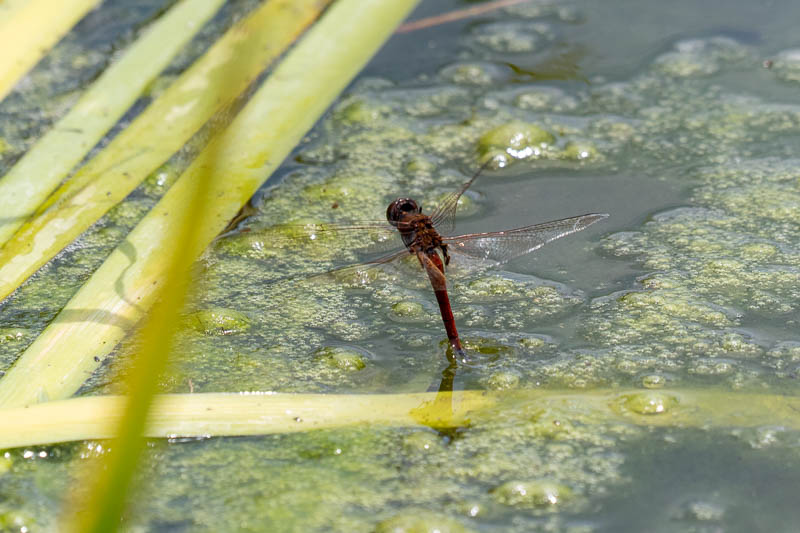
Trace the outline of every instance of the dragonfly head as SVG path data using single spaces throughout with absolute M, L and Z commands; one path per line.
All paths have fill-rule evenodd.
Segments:
M 407 198 L 398 198 L 389 205 L 387 209 L 387 219 L 392 225 L 396 225 L 409 215 L 421 213 L 421 208 L 413 199 Z

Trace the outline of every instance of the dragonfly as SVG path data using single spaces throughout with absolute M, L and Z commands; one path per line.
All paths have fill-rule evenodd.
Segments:
M 325 274 L 352 269 L 363 269 L 386 264 L 409 255 L 415 256 L 430 282 L 439 307 L 441 317 L 451 350 L 448 354 L 449 361 L 466 363 L 466 354 L 458 333 L 447 289 L 446 269 L 454 258 L 461 256 L 489 265 L 499 265 L 536 250 L 552 241 L 580 231 L 610 215 L 603 213 L 591 213 L 507 230 L 481 233 L 473 233 L 451 236 L 455 226 L 456 211 L 461 197 L 490 164 L 491 160 L 482 166 L 456 190 L 446 195 L 429 215 L 423 213 L 422 206 L 411 198 L 401 196 L 389 204 L 386 213 L 386 222 L 366 222 L 349 225 L 332 224 L 319 226 L 306 235 L 312 240 L 328 237 L 336 239 L 346 234 L 350 238 L 360 234 L 365 242 L 369 234 L 381 242 L 397 240 L 398 234 L 403 245 L 387 254 L 368 261 L 331 270 Z

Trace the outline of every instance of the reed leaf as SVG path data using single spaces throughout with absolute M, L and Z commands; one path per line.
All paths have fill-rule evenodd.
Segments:
M 212 182 L 221 175 L 211 156 L 210 164 L 194 177 L 196 183 L 187 199 L 189 203 L 173 219 L 174 225 L 165 228 L 164 239 L 174 245 L 161 251 L 166 283 L 160 284 L 157 301 L 148 314 L 139 335 L 141 348 L 137 354 L 131 372 L 126 379 L 130 394 L 119 407 L 122 415 L 117 422 L 114 434 L 116 438 L 115 453 L 105 459 L 106 464 L 99 468 L 90 481 L 91 488 L 84 502 L 67 502 L 66 531 L 103 533 L 116 531 L 120 524 L 120 518 L 125 508 L 130 483 L 134 475 L 144 444 L 141 438 L 160 376 L 166 366 L 176 328 L 178 315 L 183 307 L 189 283 L 191 265 L 198 247 L 199 226 L 193 222 L 203 215 L 205 208 L 213 199 L 208 196 Z M 78 508 L 78 513 L 68 512 Z
M 0 181 L 0 246 L 7 241 L 24 222 L 53 191 L 139 97 L 142 92 L 218 9 L 225 0 L 182 0 L 154 22 L 140 38 L 89 87 L 70 111 L 51 128 Z
M 270 0 L 234 26 L 105 148 L 51 196 L 33 219 L 23 225 L 0 250 L 0 301 L 12 292 L 31 275 L 111 208 L 123 199 L 153 171 L 186 143 L 212 115 L 229 105 L 238 94 L 247 87 L 264 68 L 277 58 L 318 15 L 331 0 Z
M 210 193 L 215 200 L 197 222 L 200 239 L 191 253 L 195 258 L 227 223 L 281 162 L 413 7 L 417 0 L 381 1 L 339 0 L 278 66 L 221 136 L 215 137 L 150 213 L 146 216 L 74 296 L 54 320 L 28 348 L 0 382 L 0 406 L 20 406 L 70 397 L 152 304 L 159 286 L 165 283 L 163 251 L 175 245 L 167 236 L 197 185 L 197 177 L 210 168 L 225 168 L 225 181 L 213 183 Z
M 17 12 L 27 4 L 29 0 L 0 0 L 0 31 L 2 31 L 2 27 L 16 16 Z
M 0 23 L 0 91 L 0 100 L 4 99 L 22 77 L 91 9 L 97 4 L 100 0 L 29 0 L 25 3 L 16 1 L 9 7 L 6 19 Z
M 100 469 L 85 504 L 68 505 L 67 531 L 104 533 L 117 530 L 126 504 L 126 496 L 144 445 L 142 435 L 159 376 L 166 365 L 177 320 L 188 287 L 189 269 L 196 256 L 234 212 L 222 220 L 211 218 L 209 223 L 204 223 L 225 188 L 218 185 L 230 169 L 231 155 L 238 147 L 236 125 L 242 121 L 238 117 L 229 130 L 213 141 L 176 185 L 169 193 L 184 187 L 183 200 L 188 200 L 188 206 L 178 215 L 172 215 L 172 223 L 162 235 L 162 244 L 173 244 L 162 250 L 169 258 L 165 267 L 163 261 L 158 263 L 160 283 L 157 302 L 147 316 L 145 327 L 141 330 L 142 344 L 128 382 L 131 392 L 122 417 L 119 421 L 114 453 L 107 458 L 108 465 Z M 242 116 L 246 123 L 253 104 L 258 108 L 259 101 L 257 97 L 243 111 Z M 320 25 L 323 31 L 331 31 L 324 24 L 330 20 L 327 16 Z M 401 20 L 392 20 L 387 30 L 391 30 Z M 282 64 L 272 75 L 280 79 Z M 302 58 L 303 44 L 297 50 Z M 305 42 L 313 40 L 314 31 Z M 170 209 L 176 210 L 180 207 L 174 204 Z M 234 170 L 245 170 L 234 165 Z M 239 197 L 239 205 L 245 200 Z M 77 508 L 79 513 L 69 512 Z M 382 40 L 375 44 L 375 50 Z
M 359 395 L 253 393 L 249 394 L 214 393 L 165 395 L 156 397 L 145 435 L 153 438 L 242 436 L 300 432 L 365 424 L 401 427 L 428 426 L 431 420 L 451 416 L 445 410 L 452 408 L 452 425 L 479 425 L 484 421 L 501 419 L 509 423 L 529 423 L 531 410 L 555 410 L 569 419 L 570 414 L 602 424 L 617 422 L 648 426 L 707 428 L 743 428 L 775 425 L 794 430 L 800 430 L 800 397 L 695 389 L 673 390 L 595 390 L 589 391 L 528 389 L 515 391 L 465 391 L 438 393 Z M 28 407 L 0 410 L 0 417 L 4 422 L 0 435 L 0 448 L 40 445 L 79 440 L 114 437 L 124 396 L 98 396 L 71 399 Z M 430 411 L 436 404 L 441 411 Z

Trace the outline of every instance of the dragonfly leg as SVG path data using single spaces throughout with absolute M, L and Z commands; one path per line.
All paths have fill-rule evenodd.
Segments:
M 440 245 L 444 259 L 444 265 L 448 267 L 450 260 L 450 256 L 448 252 L 448 245 L 444 243 Z

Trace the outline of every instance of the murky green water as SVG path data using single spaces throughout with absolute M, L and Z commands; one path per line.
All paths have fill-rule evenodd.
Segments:
M 454 264 L 451 279 L 456 318 L 473 360 L 456 375 L 455 388 L 709 387 L 735 391 L 794 392 L 800 357 L 797 323 L 800 304 L 800 173 L 796 151 L 800 137 L 800 61 L 794 25 L 800 6 L 792 3 L 614 1 L 535 3 L 393 39 L 253 202 L 258 211 L 235 232 L 217 241 L 198 265 L 192 304 L 165 392 L 261 390 L 339 393 L 421 391 L 437 385 L 445 365 L 442 328 L 427 281 L 412 262 L 376 271 L 365 285 L 310 280 L 303 276 L 363 258 L 359 250 L 337 250 L 328 243 L 298 244 L 269 228 L 277 223 L 380 219 L 388 202 L 402 193 L 431 203 L 466 179 L 485 155 L 505 152 L 486 143 L 486 134 L 503 125 L 519 131 L 541 128 L 553 137 L 535 158 L 515 159 L 481 177 L 468 196 L 457 231 L 491 231 L 594 211 L 611 213 L 610 219 L 496 270 L 467 271 Z M 792 490 L 800 479 L 799 435 L 779 428 L 707 430 L 649 429 L 563 412 L 538 413 L 526 423 L 504 419 L 443 436 L 432 430 L 358 428 L 284 436 L 152 443 L 128 529 L 136 531 L 545 531 L 596 532 L 681 531 L 708 532 L 795 531 L 800 516 Z M 7 367 L 164 190 L 156 175 L 1 307 L 0 369 Z M 81 464 L 104 452 L 95 442 L 8 452 L 0 467 L 0 524 L 17 514 L 35 530 L 53 528 L 60 499 Z M 0 105 L 0 134 L 10 147 L 0 162 L 4 170 L 61 107 L 44 107 L 45 119 L 29 119 L 41 91 L 27 88 Z M 99 66 L 111 39 L 99 21 L 59 48 L 62 58 L 95 57 Z M 120 391 L 113 378 L 136 347 L 127 342 L 84 388 L 84 395 Z M 62 88 L 65 103 L 76 86 L 69 73 L 45 63 L 35 77 Z M 206 34 L 211 35 L 249 5 L 235 2 Z M 93 14 L 102 22 L 126 9 L 116 1 Z M 427 2 L 418 17 L 465 3 Z M 139 21 L 158 8 L 156 3 L 126 15 Z M 184 153 L 167 166 L 176 170 L 189 156 Z

